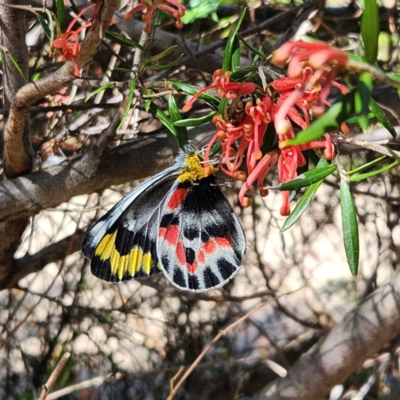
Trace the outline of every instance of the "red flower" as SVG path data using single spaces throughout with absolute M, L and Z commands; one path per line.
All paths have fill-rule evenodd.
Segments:
M 213 76 L 213 83 L 196 93 L 183 108 L 184 112 L 190 110 L 194 100 L 207 90 L 217 89 L 220 97 L 228 99 L 232 102 L 240 96 L 252 94 L 252 98 L 246 101 L 243 115 L 235 122 L 220 115 L 215 116 L 213 120 L 217 130 L 207 147 L 205 154 L 206 168 L 212 146 L 218 141 L 222 148 L 219 164 L 221 170 L 233 178 L 244 182 L 239 194 L 239 201 L 244 206 L 248 206 L 251 202 L 245 195 L 251 186 L 256 182 L 261 195 L 268 195 L 268 190 L 264 188 L 265 177 L 273 166 L 277 164 L 280 183 L 296 179 L 298 168 L 305 165 L 304 150 L 318 148 L 325 148 L 324 157 L 330 161 L 335 155 L 335 149 L 327 133 L 324 140 L 317 140 L 297 146 L 288 146 L 286 141 L 295 137 L 295 129 L 306 129 L 310 123 L 310 114 L 317 116 L 323 113 L 325 106 L 330 105 L 327 99 L 332 84 L 337 87 L 344 93 L 348 92 L 346 88 L 334 81 L 336 74 L 346 66 L 347 54 L 321 43 L 288 42 L 274 53 L 273 60 L 278 66 L 289 62 L 287 77 L 273 81 L 265 91 L 256 84 L 249 82 L 230 82 L 231 72 L 216 71 Z M 261 148 L 267 129 L 272 123 L 278 136 L 278 149 L 263 154 Z M 290 214 L 289 192 L 282 191 L 283 203 L 280 211 L 282 216 Z M 245 160 L 248 174 L 240 169 Z
M 78 66 L 74 58 L 79 55 L 80 51 L 80 46 L 78 34 L 83 30 L 91 26 L 93 22 L 89 22 L 83 25 L 73 32 L 72 28 L 78 20 L 83 14 L 85 12 L 91 8 L 95 7 L 97 5 L 93 4 L 81 10 L 79 14 L 72 20 L 67 29 L 59 38 L 53 41 L 53 46 L 62 56 L 64 60 L 71 60 L 74 65 L 74 76 L 80 76 L 80 71 Z
M 172 15 L 176 20 L 175 24 L 176 28 L 181 29 L 183 26 L 181 19 L 184 16 L 186 9 L 182 4 L 175 0 L 155 0 L 150 4 L 147 3 L 146 0 L 141 0 L 139 5 L 135 7 L 125 15 L 124 19 L 129 21 L 134 13 L 146 10 L 142 16 L 142 20 L 146 22 L 144 30 L 145 33 L 150 33 L 151 29 L 151 22 L 153 14 L 155 9 L 163 10 Z M 176 6 L 176 9 L 170 6 Z

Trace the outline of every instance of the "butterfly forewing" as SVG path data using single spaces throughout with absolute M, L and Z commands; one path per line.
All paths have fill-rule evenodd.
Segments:
M 128 194 L 95 224 L 87 234 L 82 247 L 83 254 L 91 260 L 91 269 L 93 274 L 102 279 L 113 282 L 152 275 L 161 271 L 158 261 L 156 249 L 157 234 L 161 212 L 167 195 L 177 176 L 177 170 L 170 168 L 141 184 Z
M 241 261 L 246 247 L 244 234 L 239 222 L 228 202 L 211 176 L 195 182 L 180 183 L 176 185 L 165 205 L 158 235 L 157 246 L 157 253 L 165 274 L 172 283 L 182 289 L 197 291 L 202 291 L 222 286 L 236 274 L 241 265 Z
M 175 165 L 149 179 L 130 192 L 89 230 L 82 247 L 83 254 L 91 260 L 91 269 L 93 274 L 102 279 L 114 282 L 139 277 L 145 277 L 163 271 L 168 280 L 181 289 L 195 291 L 202 291 L 222 286 L 238 272 L 246 247 L 244 233 L 228 202 L 214 181 L 215 170 L 211 166 L 206 172 L 201 163 L 202 158 L 189 142 L 178 155 Z

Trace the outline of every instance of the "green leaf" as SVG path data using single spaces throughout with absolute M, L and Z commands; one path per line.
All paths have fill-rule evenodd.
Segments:
M 361 35 L 363 40 L 364 48 L 364 60 L 370 64 L 375 64 L 377 58 L 378 50 L 379 22 L 379 14 L 378 5 L 376 0 L 364 0 L 364 9 L 361 18 Z
M 107 35 L 111 36 L 117 39 L 122 42 L 131 46 L 137 48 L 143 52 L 145 54 L 146 54 L 146 50 L 145 47 L 144 47 L 137 42 L 128 38 L 123 35 L 114 32 L 108 31 L 107 30 Z
M 235 38 L 233 42 L 233 46 L 232 48 L 233 50 L 231 64 L 231 71 L 234 72 L 237 70 L 240 65 L 240 62 L 241 52 L 239 39 L 238 39 L 236 35 Z
M 314 183 L 322 180 L 333 173 L 337 169 L 336 165 L 323 166 L 325 167 L 316 168 L 310 171 L 305 172 L 295 179 L 287 182 L 282 183 L 279 188 L 281 190 L 298 190 L 304 187 L 309 186 Z
M 219 109 L 219 114 L 225 117 L 226 119 L 225 115 L 226 109 L 228 105 L 228 99 L 224 98 L 220 100 Z
M 350 171 L 347 171 L 345 175 L 350 176 L 356 173 L 358 173 L 364 170 L 372 167 L 378 164 L 384 160 L 387 159 L 387 156 L 382 156 L 378 158 L 360 166 Z
M 148 112 L 149 112 L 150 106 L 152 102 L 152 99 L 150 98 L 146 98 L 145 101 L 145 111 Z M 153 90 L 149 88 L 149 89 L 146 90 L 146 95 L 150 95 L 153 94 Z
M 129 113 L 130 108 L 131 108 L 134 95 L 134 90 L 136 85 L 137 79 L 136 77 L 131 83 L 130 85 L 127 102 L 126 108 L 125 108 L 123 117 L 117 129 L 120 129 L 123 125 Z
M 353 276 L 357 276 L 359 261 L 359 242 L 358 225 L 354 203 L 350 189 L 346 181 L 343 178 L 340 183 L 340 198 L 342 218 L 342 225 L 344 245 L 347 259 L 350 270 Z
M 177 136 L 177 134 L 175 128 L 173 124 L 165 113 L 153 102 L 151 102 L 150 107 L 150 109 L 155 116 L 160 119 L 160 120 L 167 129 L 175 136 Z
M 171 92 L 169 97 L 169 101 L 168 105 L 170 117 L 173 126 L 175 126 L 175 130 L 176 134 L 175 135 L 178 141 L 179 147 L 182 148 L 184 144 L 188 142 L 188 135 L 186 127 L 179 127 L 174 125 L 174 122 L 181 120 L 182 116 L 181 115 L 178 107 L 175 101 L 174 97 Z
M 238 39 L 243 43 L 245 47 L 246 47 L 255 54 L 264 59 L 266 58 L 266 57 L 261 50 L 262 48 L 260 45 L 260 50 L 257 49 L 250 45 L 241 35 L 237 34 Z
M 295 224 L 307 208 L 312 199 L 321 184 L 322 184 L 323 180 L 323 179 L 309 186 L 306 190 L 304 194 L 298 202 L 293 210 L 286 220 L 281 229 L 281 233 L 282 232 L 288 229 Z M 316 169 L 323 168 L 329 166 L 329 164 L 326 159 L 322 157 L 317 164 Z
M 36 13 L 36 16 L 47 38 L 51 41 L 52 39 L 52 35 L 48 25 L 46 21 L 40 14 Z
M 353 90 L 347 94 L 339 101 L 329 108 L 321 117 L 316 120 L 307 128 L 299 133 L 296 138 L 284 141 L 281 145 L 298 145 L 310 142 L 321 138 L 325 133 L 337 128 L 344 121 L 352 115 L 355 111 L 355 106 L 354 102 L 355 94 L 355 90 Z
M 367 173 L 354 175 L 349 178 L 349 181 L 354 182 L 356 182 L 368 179 L 372 177 L 387 171 L 394 167 L 394 166 L 399 165 L 399 161 L 397 159 L 396 161 L 392 163 L 377 170 L 372 171 Z
M 363 131 L 366 131 L 368 127 L 368 116 L 367 118 L 369 108 L 369 104 L 371 96 L 370 93 L 370 87 L 372 84 L 372 76 L 368 73 L 364 73 L 360 78 L 357 85 L 357 90 L 355 93 L 355 110 L 358 116 L 358 122 Z
M 114 67 L 113 70 L 114 71 L 126 73 L 131 73 L 132 71 L 132 69 L 118 67 Z
M 13 56 L 9 53 L 7 53 L 8 56 L 16 69 L 23 79 L 24 79 L 25 83 L 27 83 L 27 80 L 23 72 L 18 63 Z
M 114 86 L 113 85 L 112 83 L 108 83 L 104 85 L 103 85 L 92 92 L 86 97 L 84 101 L 87 102 L 90 98 L 98 93 L 107 89 L 110 87 Z
M 216 112 L 212 112 L 212 113 L 206 115 L 198 118 L 191 118 L 183 119 L 175 121 L 173 125 L 176 127 L 185 127 L 198 126 L 208 122 L 212 120 L 213 117 L 217 114 Z
M 398 154 L 392 149 L 388 146 L 387 145 L 387 150 L 391 153 L 394 159 L 398 162 L 400 162 L 400 158 L 399 154 Z
M 178 47 L 177 45 L 173 45 L 167 49 L 147 59 L 144 64 L 147 65 L 148 65 L 165 57 L 176 50 Z
M 394 139 L 398 138 L 397 137 L 397 133 L 390 121 L 375 100 L 371 97 L 370 100 L 369 104 L 369 108 L 370 110 L 381 124 L 389 131 L 393 138 Z
M 156 70 L 166 70 L 171 68 L 174 66 L 183 58 L 184 54 L 182 52 L 176 59 L 170 63 L 166 64 L 150 65 L 147 66 L 150 68 Z
M 238 48 L 239 42 L 237 38 L 237 33 L 243 20 L 247 10 L 248 9 L 244 8 L 240 16 L 238 21 L 229 36 L 224 53 L 222 70 L 224 72 L 228 71 L 232 71 L 236 69 L 237 65 L 233 65 L 233 58 L 234 52 L 236 52 Z M 237 62 L 237 56 L 235 56 L 235 62 Z
M 183 83 L 174 81 L 172 83 L 177 89 L 182 91 L 190 95 L 195 95 L 199 90 L 199 89 L 193 86 Z M 209 102 L 218 104 L 220 103 L 220 99 L 207 93 L 204 93 L 199 96 L 199 98 Z
M 58 25 L 62 33 L 64 33 L 66 29 L 66 13 L 65 9 L 64 0 L 57 0 L 56 3 L 57 19 Z

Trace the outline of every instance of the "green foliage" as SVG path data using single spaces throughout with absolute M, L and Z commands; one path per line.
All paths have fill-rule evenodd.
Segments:
M 344 245 L 350 270 L 353 276 L 357 276 L 359 260 L 359 238 L 357 217 L 354 203 L 350 189 L 346 181 L 343 178 L 340 183 L 340 199 L 342 219 L 342 228 Z

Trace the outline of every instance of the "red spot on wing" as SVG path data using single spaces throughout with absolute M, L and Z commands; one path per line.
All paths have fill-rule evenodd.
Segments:
M 171 210 L 175 210 L 183 201 L 187 194 L 188 190 L 188 188 L 179 188 L 173 193 L 167 205 L 167 209 Z
M 167 231 L 168 230 L 164 227 L 160 227 L 162 228 L 159 228 L 158 235 L 158 237 L 162 238 L 166 236 L 165 235 Z
M 202 247 L 202 248 L 206 253 L 213 254 L 216 250 L 216 246 L 214 242 L 214 241 L 209 240 L 211 241 L 206 242 Z
M 215 238 L 215 242 L 216 242 L 218 246 L 225 247 L 231 247 L 231 245 L 228 239 L 227 238 L 217 237 Z
M 199 250 L 197 257 L 198 260 L 200 264 L 204 264 L 205 262 L 205 255 L 203 251 L 201 250 Z
M 179 262 L 183 267 L 186 263 L 186 256 L 184 247 L 182 242 L 178 242 L 176 246 L 176 255 Z
M 177 243 L 179 234 L 179 227 L 176 225 L 170 225 L 166 230 L 165 234 L 164 235 L 164 240 L 170 244 L 174 245 Z M 160 228 L 160 232 L 162 229 L 164 228 Z
M 197 268 L 197 262 L 195 261 L 191 264 L 187 263 L 186 265 L 189 272 L 189 273 L 194 274 L 196 272 Z

